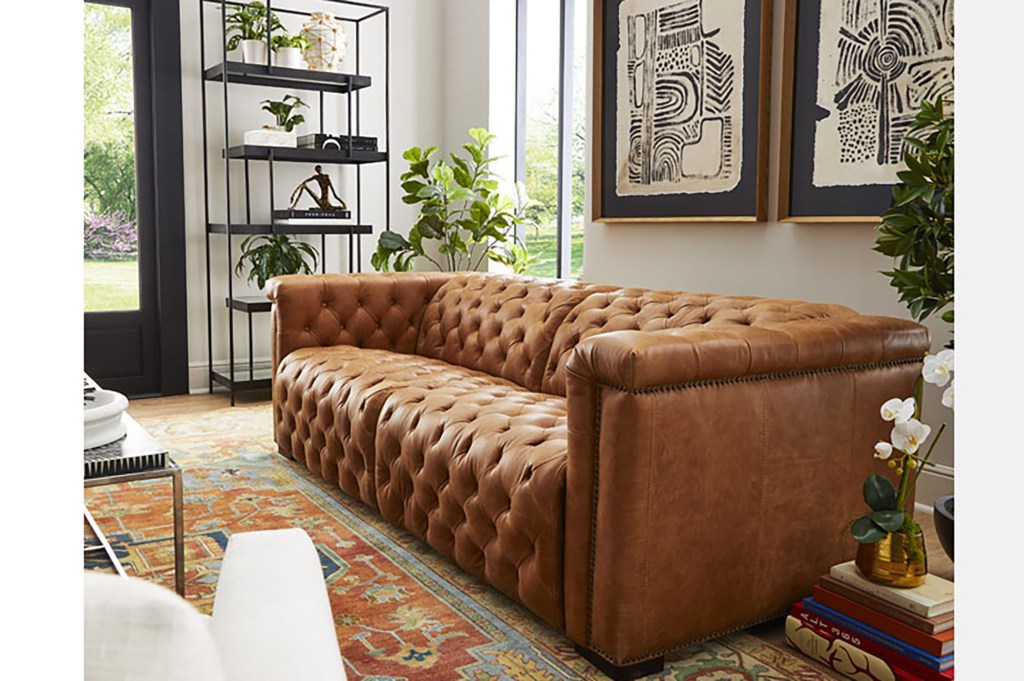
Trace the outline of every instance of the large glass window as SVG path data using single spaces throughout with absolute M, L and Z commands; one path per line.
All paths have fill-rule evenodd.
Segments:
M 138 236 L 136 209 L 135 129 L 131 22 L 132 14 L 130 8 L 85 3 L 84 12 L 84 285 L 86 312 L 134 310 L 139 308 Z
M 579 278 L 582 274 L 583 256 L 585 132 L 586 0 L 517 0 L 519 6 L 517 70 L 519 117 L 517 179 L 523 181 L 533 205 L 527 210 L 533 225 L 525 228 L 523 237 L 533 262 L 527 272 L 537 276 Z

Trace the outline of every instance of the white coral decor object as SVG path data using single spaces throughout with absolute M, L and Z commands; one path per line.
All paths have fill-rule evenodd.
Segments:
M 337 72 L 347 53 L 348 45 L 348 38 L 341 25 L 331 14 L 320 12 L 314 12 L 303 26 L 301 34 L 309 41 L 309 45 L 303 52 L 303 56 L 310 70 L 316 71 Z

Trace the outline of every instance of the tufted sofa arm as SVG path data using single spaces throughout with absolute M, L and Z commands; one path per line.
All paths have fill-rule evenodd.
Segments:
M 929 344 L 927 329 L 910 321 L 846 314 L 787 322 L 710 324 L 649 332 L 616 331 L 589 337 L 578 345 L 565 365 L 569 436 L 565 532 L 565 628 L 572 639 L 618 667 L 642 663 L 689 643 L 719 635 L 780 615 L 827 567 L 852 557 L 855 547 L 843 525 L 861 509 L 859 481 L 870 473 L 887 470 L 871 456 L 874 443 L 889 433 L 877 410 L 887 398 L 909 394 Z
M 388 273 L 308 276 L 296 275 L 278 277 L 271 280 L 268 298 L 275 302 L 272 318 L 272 360 L 275 373 L 282 360 L 294 350 L 305 347 L 346 345 L 414 354 L 424 310 L 442 284 L 454 275 L 447 273 Z

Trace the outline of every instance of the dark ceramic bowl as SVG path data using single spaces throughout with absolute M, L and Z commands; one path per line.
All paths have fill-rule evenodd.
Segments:
M 940 497 L 934 501 L 934 509 L 933 520 L 938 537 L 945 552 L 951 560 L 954 560 L 954 536 L 953 495 Z

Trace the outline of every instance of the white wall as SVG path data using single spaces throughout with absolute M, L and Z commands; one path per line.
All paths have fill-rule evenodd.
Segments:
M 411 146 L 444 139 L 445 29 L 447 0 L 380 0 L 380 4 L 391 5 L 391 134 L 391 228 L 404 232 L 415 216 L 415 210 L 402 203 L 398 182 L 403 169 L 400 152 Z M 198 2 L 182 2 L 181 7 L 184 147 L 185 177 L 190 383 L 193 392 L 207 389 L 207 336 L 200 54 Z M 211 222 L 224 222 L 224 164 L 220 157 L 223 132 L 223 98 L 220 84 L 207 84 L 211 203 Z M 283 90 L 235 86 L 230 95 L 232 144 L 240 144 L 242 132 L 273 121 L 258 103 L 264 98 L 281 98 Z M 368 88 L 361 95 L 365 112 L 383 111 L 383 35 L 381 17 L 364 23 L 361 33 L 364 44 L 362 72 L 373 77 L 381 87 Z M 227 314 L 221 305 L 227 291 L 225 236 L 211 236 L 215 337 L 214 358 L 225 362 L 227 355 Z M 384 221 L 384 173 L 383 165 L 363 170 L 363 222 L 375 225 L 375 235 L 362 238 L 363 268 L 370 270 L 369 259 Z M 275 170 L 275 203 L 283 208 L 296 184 L 312 174 L 312 164 L 279 164 Z M 267 221 L 269 214 L 267 163 L 250 162 L 253 221 Z M 327 271 L 346 271 L 348 261 L 347 237 L 327 237 Z M 244 222 L 243 162 L 232 163 L 232 222 Z M 219 11 L 207 9 L 207 65 L 219 62 Z M 345 201 L 354 203 L 354 168 L 325 167 Z M 269 314 L 254 316 L 255 358 L 269 358 Z M 317 92 L 297 92 L 311 107 L 298 133 L 318 131 Z M 245 316 L 236 312 L 236 353 L 247 357 Z M 362 133 L 384 137 L 383 118 L 370 116 L 362 118 Z M 328 95 L 325 121 L 344 121 L 337 107 L 345 100 L 337 95 Z M 236 295 L 260 295 L 236 278 Z M 289 29 L 295 33 L 300 25 L 295 18 L 281 17 Z M 235 237 L 232 262 L 237 262 L 237 247 L 242 239 Z M 299 1 L 290 6 L 317 6 Z
M 618 285 L 798 299 L 845 304 L 864 313 L 910 318 L 880 270 L 889 268 L 889 260 L 871 250 L 876 234 L 872 225 L 826 224 L 803 225 L 772 222 L 757 224 L 692 223 L 666 224 L 596 224 L 588 221 L 585 232 L 584 275 L 585 280 Z M 775 2 L 771 122 L 770 215 L 776 215 L 779 157 L 783 2 Z M 952 479 L 921 476 L 918 499 L 929 504 L 935 496 L 952 492 Z M 943 418 L 951 421 L 951 413 L 938 403 L 938 391 L 932 388 L 923 408 L 924 420 L 937 429 Z M 934 455 L 938 462 L 952 467 L 953 431 L 948 428 Z M 930 324 L 934 352 L 948 339 L 948 326 L 940 321 Z M 593 102 L 592 78 L 588 82 L 588 101 Z M 588 72 L 592 73 L 593 48 L 590 44 Z

